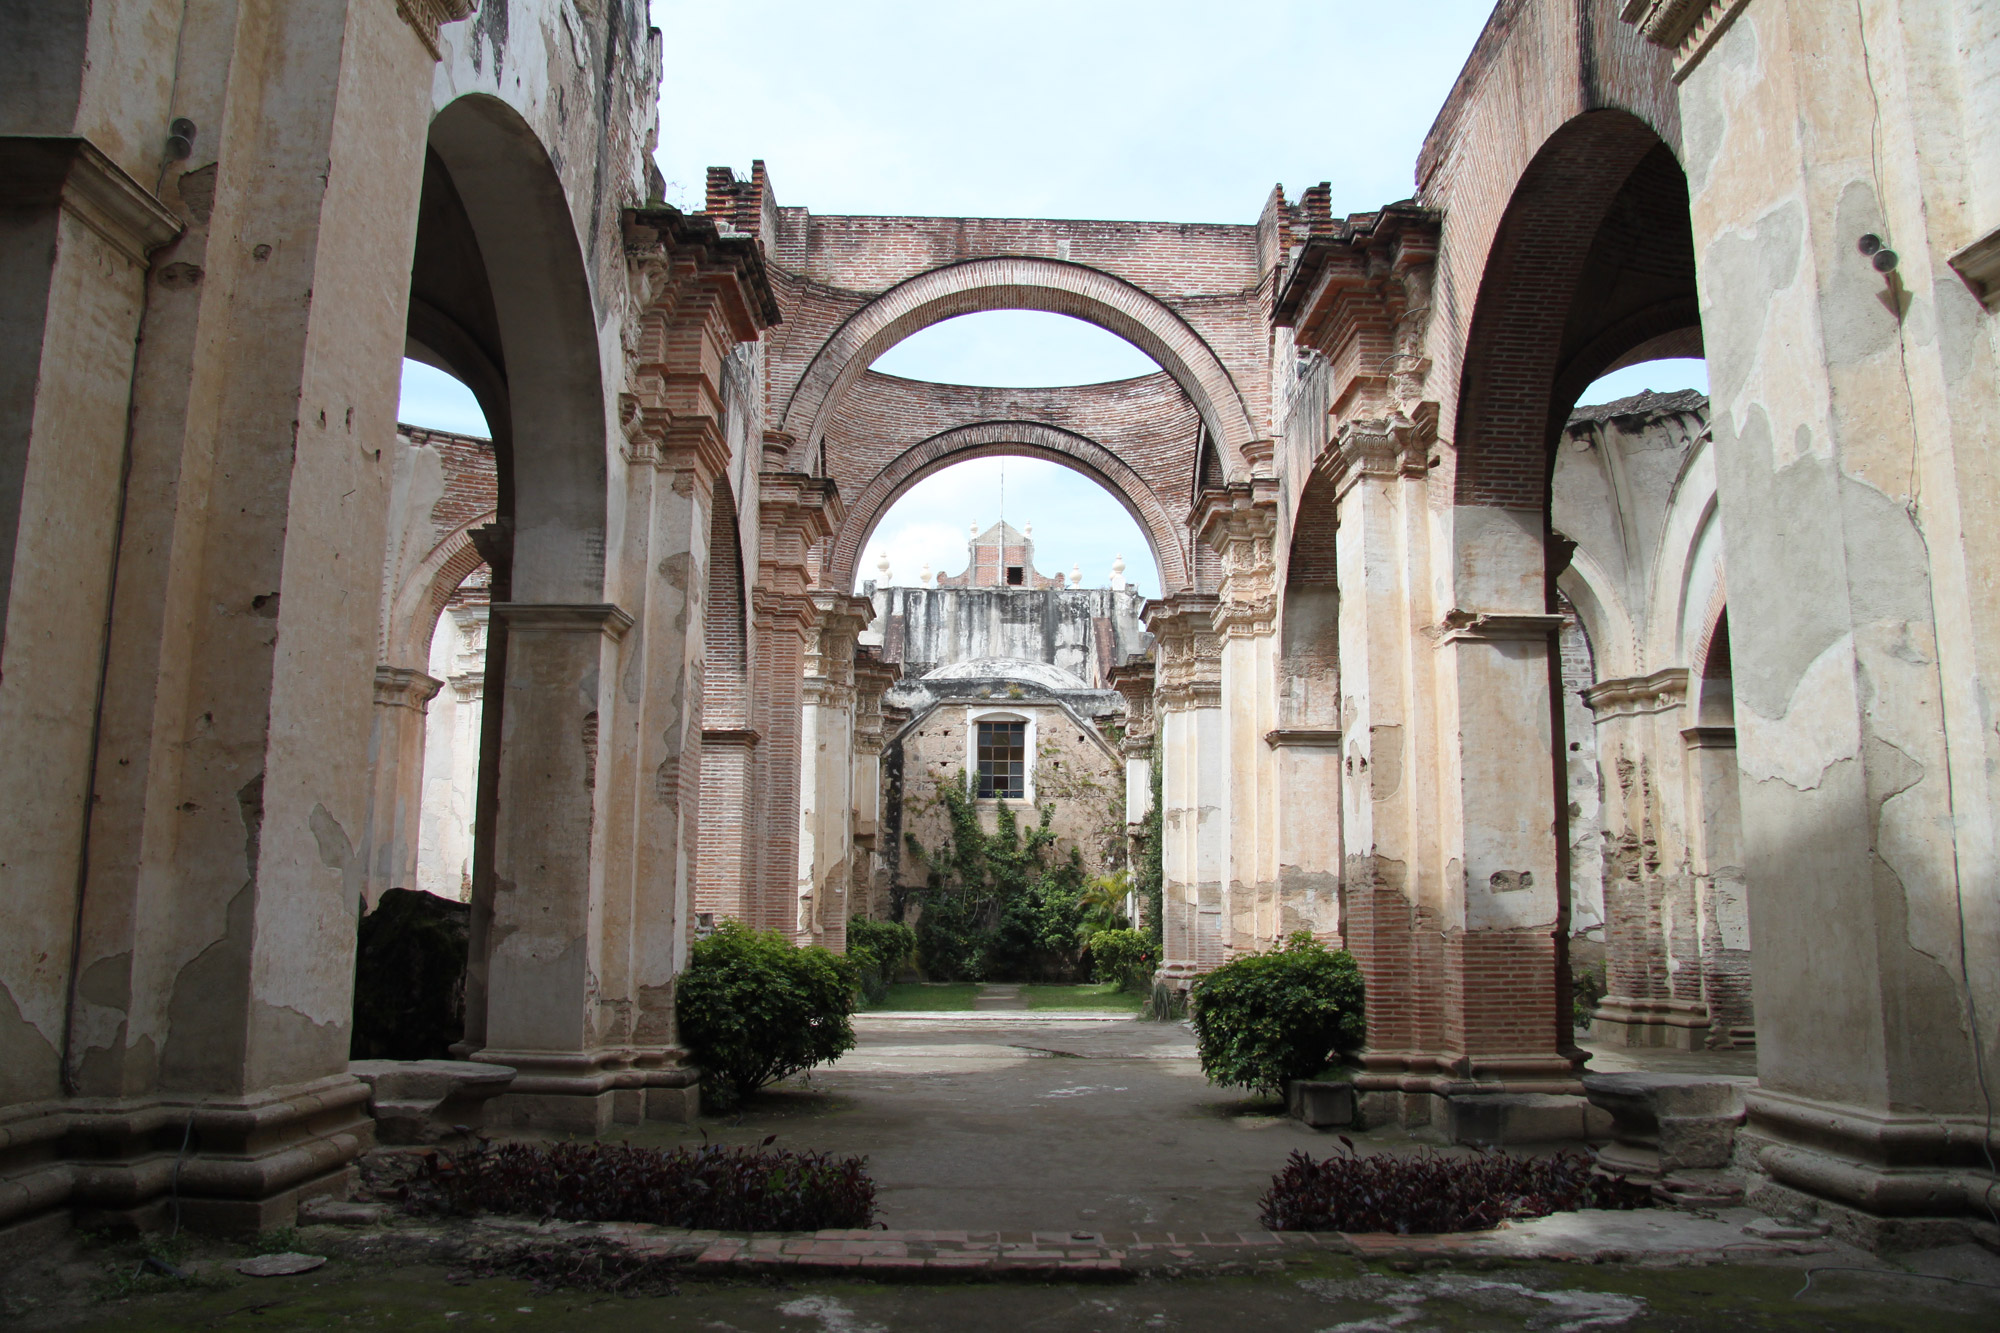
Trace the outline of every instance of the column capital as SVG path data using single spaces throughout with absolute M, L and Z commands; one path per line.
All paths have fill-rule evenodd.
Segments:
M 410 708 L 419 713 L 427 712 L 428 704 L 441 688 L 442 682 L 422 671 L 412 668 L 377 665 L 374 676 L 374 700 L 378 705 Z
M 617 605 L 608 603 L 590 604 L 499 602 L 490 605 L 490 614 L 507 625 L 511 633 L 535 631 L 577 633 L 597 632 L 613 640 L 621 639 L 634 622 L 633 617 Z
M 1220 599 L 1208 594 L 1183 593 L 1148 603 L 1145 614 L 1146 628 L 1156 637 L 1157 708 L 1162 713 L 1221 706 L 1221 641 L 1215 630 L 1215 614 Z
M 1222 586 L 1213 621 L 1217 633 L 1229 638 L 1272 634 L 1275 629 L 1277 599 L 1275 546 L 1278 523 L 1279 487 L 1275 478 L 1259 477 L 1204 492 L 1194 508 L 1193 523 L 1199 539 L 1218 553 L 1223 563 Z
M 1422 479 L 1429 471 L 1430 451 L 1435 444 L 1439 409 L 1434 400 L 1416 403 L 1411 413 L 1378 418 L 1352 419 L 1342 423 L 1318 464 L 1334 480 L 1336 496 L 1343 497 L 1364 478 L 1392 479 L 1402 477 Z
M 1110 684 L 1123 696 L 1126 708 L 1126 745 L 1129 758 L 1131 746 L 1150 747 L 1155 728 L 1154 707 L 1157 667 L 1149 658 L 1136 658 L 1112 669 L 1109 675 Z

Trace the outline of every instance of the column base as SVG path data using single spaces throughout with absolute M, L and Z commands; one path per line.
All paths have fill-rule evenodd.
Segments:
M 173 1224 L 212 1233 L 251 1234 L 293 1224 L 301 1202 L 351 1191 L 356 1159 L 374 1145 L 374 1126 L 366 1111 L 369 1086 L 345 1073 L 312 1082 L 231 1098 L 169 1095 L 119 1099 L 77 1099 L 23 1105 L 0 1115 L 0 1224 L 10 1231 L 66 1211 L 77 1226 L 120 1231 L 143 1230 Z
M 1842 1237 L 1876 1249 L 1957 1243 L 1984 1238 L 1984 1243 L 2000 1245 L 2000 1229 L 1992 1221 L 2000 1203 L 2000 1176 L 1987 1164 L 2000 1154 L 2000 1135 L 1990 1135 L 1983 1117 L 1902 1114 L 1815 1100 L 1756 1088 L 1746 1093 L 1747 1124 L 1739 1139 L 1738 1162 L 1755 1177 L 1746 1198 L 1755 1206 L 1823 1217 Z
M 574 1055 L 486 1048 L 471 1054 L 471 1060 L 514 1067 L 517 1073 L 505 1092 L 488 1104 L 488 1124 L 516 1132 L 600 1136 L 616 1125 L 637 1125 L 649 1120 L 693 1123 L 699 1108 L 699 1071 L 686 1062 L 686 1052 L 673 1049 L 640 1052 L 626 1049 Z
M 1363 1070 L 1354 1080 L 1364 1125 L 1395 1124 L 1405 1129 L 1433 1129 L 1451 1142 L 1492 1146 L 1577 1141 L 1608 1136 L 1611 1119 L 1584 1100 L 1579 1058 L 1563 1054 L 1484 1057 L 1372 1053 L 1362 1056 Z
M 1689 1051 L 1708 1049 L 1710 1043 L 1710 1020 L 1706 1006 L 1697 1002 L 1640 1000 L 1619 996 L 1608 996 L 1599 1002 L 1589 1030 L 1593 1039 L 1611 1045 L 1633 1048 L 1659 1048 Z

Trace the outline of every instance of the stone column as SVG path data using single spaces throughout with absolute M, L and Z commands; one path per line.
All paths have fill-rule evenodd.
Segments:
M 500 1123 L 516 1128 L 597 1134 L 618 1119 L 639 1118 L 616 1102 L 631 1055 L 599 992 L 604 950 L 605 747 L 601 744 L 602 719 L 614 715 L 619 677 L 618 645 L 633 618 L 616 605 L 494 603 L 490 613 L 504 626 L 508 644 L 493 843 L 494 885 L 483 1046 L 472 1058 L 517 1068 L 520 1074 L 492 1108 Z
M 443 684 L 424 672 L 409 668 L 378 666 L 375 671 L 375 708 L 369 742 L 373 773 L 373 799 L 365 844 L 373 852 L 362 887 L 364 911 L 371 909 L 388 887 L 416 889 L 428 706 Z
M 1724 725 L 1700 725 L 1684 728 L 1691 870 L 1699 942 L 1702 997 L 1708 1021 L 1708 1043 L 1711 1047 L 1740 1049 L 1755 1046 L 1748 905 L 1743 876 L 1742 834 L 1735 727 Z
M 1147 604 L 1146 625 L 1157 641 L 1156 701 L 1162 770 L 1163 947 L 1160 980 L 1182 990 L 1194 977 L 1224 962 L 1223 880 L 1227 842 L 1225 825 L 1221 661 L 1221 646 L 1213 631 L 1214 596 L 1194 593 L 1182 593 Z
M 1607 989 L 1591 1025 L 1594 1038 L 1615 1044 L 1696 1050 L 1706 1046 L 1710 1019 L 1703 998 L 1698 912 L 1684 826 L 1683 727 L 1686 723 L 1687 669 L 1669 668 L 1649 675 L 1600 681 L 1585 692 L 1585 701 L 1594 713 L 1604 788 Z
M 1341 675 L 1341 835 L 1346 943 L 1363 971 L 1367 989 L 1365 1070 L 1356 1080 L 1369 1121 L 1429 1122 L 1431 1080 L 1443 1067 L 1442 864 L 1436 849 L 1437 764 L 1417 738 L 1430 732 L 1429 700 L 1437 657 L 1411 630 L 1430 619 L 1428 510 L 1423 443 L 1407 423 L 1363 422 L 1344 426 L 1322 465 L 1333 471 L 1337 507 L 1338 653 Z
M 854 657 L 858 635 L 872 617 L 872 604 L 867 598 L 820 592 L 812 597 L 817 616 L 806 640 L 800 733 L 800 802 L 795 934 L 800 943 L 822 945 L 844 953 L 851 866 L 854 807 Z
M 1816 1195 L 1848 1234 L 1881 1241 L 1989 1220 L 1999 1195 L 1992 1102 L 2000 1059 L 2000 818 L 1993 784 L 2000 748 L 1986 704 L 2000 675 L 2000 619 L 1991 572 L 2000 562 L 2000 486 L 1991 464 L 2000 370 L 1991 321 L 2000 226 L 1987 176 L 1993 127 L 1966 75 L 1994 58 L 1976 29 L 1988 19 L 1950 7 L 1891 0 L 1847 10 L 1765 2 L 1731 10 L 1728 24 L 1695 32 L 1708 7 L 1636 6 L 1651 38 L 1677 50 L 1694 238 L 1713 396 L 1718 499 L 1726 545 L 1733 694 L 1756 993 L 1759 1085 L 1746 1096 L 1748 1154 L 1770 1181 L 1750 1196 L 1781 1207 L 1792 1190 Z
M 852 851 L 848 909 L 849 918 L 861 916 L 885 920 L 889 909 L 886 879 L 879 886 L 882 801 L 881 753 L 887 736 L 882 696 L 900 677 L 900 666 L 883 663 L 876 649 L 862 648 L 856 652 L 852 792 Z
M 1225 870 L 1223 878 L 1226 956 L 1267 950 L 1279 939 L 1282 927 L 1278 888 L 1278 821 L 1276 755 L 1265 739 L 1277 726 L 1277 609 L 1274 543 L 1277 525 L 1278 485 L 1268 474 L 1208 492 L 1196 509 L 1197 536 L 1220 555 L 1224 573 L 1212 623 L 1220 646 L 1222 758 L 1228 774 L 1222 786 Z M 1268 472 L 1269 443 L 1251 457 L 1257 470 Z
M 755 899 L 747 924 L 794 934 L 799 930 L 798 892 L 803 702 L 806 642 L 820 614 L 811 592 L 813 549 L 830 534 L 842 515 L 836 487 L 831 480 L 787 472 L 767 472 L 762 475 L 759 508 L 759 573 L 751 595 L 756 634 L 752 695 L 752 724 L 760 736 L 752 818 L 759 836 Z
M 1135 878 L 1147 850 L 1144 844 L 1146 824 L 1153 811 L 1152 770 L 1156 745 L 1154 699 L 1156 669 L 1152 661 L 1137 659 L 1112 669 L 1109 682 L 1120 692 L 1125 702 L 1125 732 L 1119 748 L 1125 763 L 1126 848 L 1128 869 Z
M 381 262 L 413 248 L 433 60 L 392 6 L 335 3 L 241 16 L 235 8 L 191 6 L 161 26 L 76 28 L 76 48 L 50 47 L 47 88 L 72 89 L 49 139 L 6 139 L 10 285 L 0 349 L 0 543 L 11 559 L 0 694 L 0 775 L 12 836 L 1 877 L 11 922 L 0 977 L 16 1019 L 0 1042 L 0 1089 L 14 1145 L 32 1144 L 41 1188 L 0 1197 L 0 1225 L 60 1202 L 144 1225 L 162 1217 L 170 1183 L 188 1225 L 249 1231 L 289 1224 L 299 1198 L 339 1188 L 372 1134 L 364 1086 L 347 1074 L 355 923 L 367 866 L 357 848 L 368 820 L 377 606 L 390 470 L 371 447 L 392 434 L 408 265 Z M 144 1124 L 193 1124 L 190 1151 L 169 1173 Z M 167 159 L 161 141 L 177 118 L 195 125 L 187 157 Z M 89 1145 L 89 1170 L 45 1169 L 62 1144 Z
M 1301 581 L 1296 563 L 1289 570 L 1282 601 L 1278 674 L 1278 725 L 1262 738 L 1274 753 L 1277 788 L 1280 932 L 1307 930 L 1328 944 L 1343 944 L 1345 926 L 1341 879 L 1341 781 L 1340 676 L 1338 667 L 1339 593 L 1333 581 Z

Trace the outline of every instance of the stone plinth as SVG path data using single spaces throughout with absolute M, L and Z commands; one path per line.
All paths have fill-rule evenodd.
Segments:
M 1614 1141 L 1599 1151 L 1597 1160 L 1605 1169 L 1634 1178 L 1658 1178 L 1678 1170 L 1720 1168 L 1730 1161 L 1737 1128 L 1745 1119 L 1743 1091 L 1756 1083 L 1753 1077 L 1646 1073 L 1586 1074 L 1583 1080 L 1589 1102 L 1611 1116 Z
M 467 1061 L 433 1060 L 370 1060 L 350 1063 L 349 1072 L 370 1086 L 369 1111 L 376 1121 L 376 1139 L 383 1144 L 432 1143 L 484 1127 L 486 1101 L 505 1092 L 517 1074 L 512 1067 Z
M 1312 1128 L 1350 1127 L 1357 1124 L 1357 1101 L 1353 1084 L 1345 1081 L 1317 1080 L 1294 1080 L 1287 1086 L 1287 1113 Z
M 1533 1093 L 1496 1093 L 1445 1096 L 1444 1128 L 1447 1139 L 1453 1143 L 1482 1146 L 1506 1146 L 1574 1142 L 1605 1137 L 1611 1128 L 1607 1117 L 1580 1096 Z

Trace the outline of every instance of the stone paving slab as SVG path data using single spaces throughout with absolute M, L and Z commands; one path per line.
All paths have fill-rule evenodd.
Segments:
M 875 1276 L 956 1274 L 994 1277 L 1049 1275 L 1121 1277 L 1171 1270 L 1176 1273 L 1253 1271 L 1283 1262 L 1288 1255 L 1324 1252 L 1382 1261 L 1502 1259 L 1683 1265 L 1829 1253 L 1840 1247 L 1831 1242 L 1758 1239 L 1744 1228 L 1762 1215 L 1739 1207 L 1697 1214 L 1667 1209 L 1559 1214 L 1476 1233 L 1421 1235 L 1247 1231 L 1105 1231 L 1099 1232 L 831 1231 L 785 1236 L 729 1234 L 623 1224 L 578 1230 L 607 1236 L 642 1253 L 689 1259 L 698 1273 L 767 1274 L 795 1269 L 853 1268 Z
M 1029 1025 L 1104 1024 L 1142 1021 L 1129 1012 L 1088 1010 L 1034 1010 L 1019 1008 L 1002 1010 L 920 1011 L 891 1010 L 865 1011 L 854 1014 L 851 1019 L 857 1028 L 872 1028 L 902 1022 L 974 1025 L 1000 1024 Z

